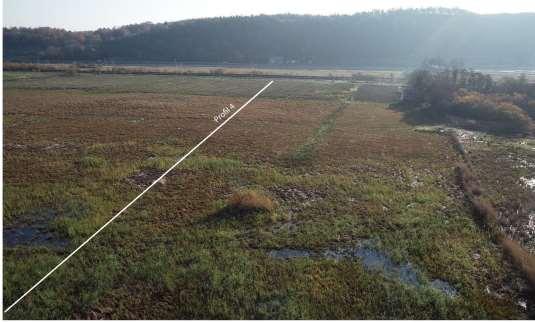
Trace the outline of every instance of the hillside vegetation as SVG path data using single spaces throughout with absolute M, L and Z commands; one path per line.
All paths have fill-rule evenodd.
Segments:
M 382 67 L 416 66 L 423 58 L 440 56 L 449 60 L 462 57 L 467 65 L 482 67 L 486 66 L 535 67 L 535 38 L 530 34 L 535 28 L 535 14 L 493 15 L 479 15 L 459 10 L 445 9 L 423 9 L 415 10 L 376 11 L 351 15 L 325 16 L 284 15 L 236 17 L 201 19 L 153 24 L 149 23 L 130 25 L 112 29 L 103 28 L 95 31 L 75 32 L 50 28 L 4 28 L 4 60 L 95 60 L 123 62 L 169 61 L 227 63 L 246 63 L 282 65 L 304 65 Z

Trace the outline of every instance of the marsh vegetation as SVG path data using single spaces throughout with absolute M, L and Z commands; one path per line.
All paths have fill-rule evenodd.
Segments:
M 6 318 L 64 319 L 75 318 L 241 319 L 392 318 L 525 318 L 534 314 L 528 281 L 487 229 L 478 224 L 456 176 L 455 168 L 463 159 L 447 137 L 438 132 L 418 131 L 404 120 L 403 114 L 388 107 L 388 103 L 353 99 L 352 83 L 285 79 L 276 82 L 270 89 L 157 186 L 9 313 Z M 4 304 L 12 302 L 92 233 L 214 127 L 213 117 L 225 103 L 240 105 L 267 82 L 263 79 L 153 75 L 68 75 L 40 72 L 7 72 L 4 87 L 4 237 L 9 230 L 27 230 L 36 226 L 61 244 L 4 242 Z M 480 183 L 485 190 L 493 193 L 492 179 Z M 494 194 L 488 193 L 492 203 L 501 203 Z M 488 169 L 474 170 L 478 177 Z

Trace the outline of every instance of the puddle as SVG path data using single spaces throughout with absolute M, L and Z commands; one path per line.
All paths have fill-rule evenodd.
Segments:
M 48 225 L 50 221 L 54 219 L 57 215 L 56 211 L 49 209 L 39 209 L 25 215 L 21 216 L 21 222 L 4 228 L 3 231 L 3 241 L 4 247 L 12 248 L 18 246 L 42 246 L 54 249 L 64 249 L 68 244 L 68 240 L 60 238 L 55 233 L 50 230 Z
M 521 177 L 520 180 L 524 185 L 525 186 L 531 190 L 534 190 L 535 192 L 535 178 L 531 178 Z
M 432 288 L 451 298 L 458 297 L 458 291 L 447 282 L 439 279 L 434 279 L 428 284 L 421 281 L 419 271 L 409 263 L 397 264 L 386 254 L 368 245 L 360 245 L 354 248 L 336 249 L 337 250 L 330 249 L 319 252 L 301 249 L 288 249 L 272 250 L 267 254 L 272 258 L 283 260 L 289 260 L 299 258 L 317 258 L 330 259 L 335 261 L 350 260 L 356 259 L 361 262 L 365 269 L 372 272 L 379 272 L 387 278 L 400 281 L 406 284 L 417 288 L 427 286 Z
M 417 271 L 412 266 L 410 263 L 401 264 L 397 264 L 390 259 L 387 255 L 371 247 L 365 246 L 359 246 L 352 249 L 328 250 L 323 253 L 324 257 L 328 259 L 340 260 L 348 258 L 358 258 L 362 263 L 366 270 L 371 271 L 378 271 L 384 274 L 386 277 L 399 280 L 404 283 L 417 287 L 421 285 L 419 280 Z
M 276 187 L 272 189 L 274 194 L 278 199 L 289 203 L 289 211 L 297 213 L 303 211 L 304 208 L 309 206 L 313 203 L 320 200 L 324 199 L 327 195 L 325 193 L 319 190 L 315 189 L 304 188 L 288 187 Z
M 360 247 L 355 250 L 354 255 L 360 259 L 367 270 L 374 271 L 379 271 L 389 278 L 396 278 L 405 283 L 411 285 L 416 286 L 420 285 L 417 272 L 412 267 L 411 263 L 401 264 L 396 264 L 387 256 L 373 249 L 366 247 Z
M 145 188 L 152 184 L 160 176 L 164 172 L 156 169 L 150 168 L 149 169 L 145 169 L 135 174 L 130 176 L 126 179 L 128 182 L 141 188 Z M 165 184 L 165 177 L 158 183 L 161 184 Z
M 40 246 L 51 247 L 55 249 L 64 249 L 68 245 L 68 241 L 64 239 L 60 239 L 53 233 L 44 229 L 35 227 L 21 227 L 17 228 L 6 228 L 3 232 L 3 240 L 4 246 L 10 248 L 18 246 Z
M 524 226 L 524 230 L 530 239 L 534 239 L 532 238 L 535 237 L 535 212 L 528 214 L 528 221 Z
M 294 201 L 299 203 L 303 203 L 312 202 L 325 198 L 325 193 L 318 190 L 312 189 L 302 189 L 289 187 L 287 188 L 281 187 L 277 187 L 273 189 L 273 190 L 277 196 L 286 201 Z
M 132 119 L 128 120 L 128 122 L 133 123 L 139 123 L 144 121 L 144 118 L 141 118 L 137 119 Z
M 34 148 L 40 149 L 51 152 L 61 150 L 72 150 L 77 148 L 78 147 L 74 144 L 66 142 L 59 142 L 57 143 L 48 143 L 40 145 L 34 146 Z
M 419 126 L 414 128 L 415 131 L 422 132 L 438 133 L 440 134 L 453 133 L 464 150 L 465 149 L 470 148 L 471 145 L 478 144 L 483 144 L 488 142 L 488 136 L 481 132 L 475 131 L 471 131 L 459 128 L 452 127 L 438 126 Z
M 353 256 L 359 259 L 367 270 L 380 272 L 387 277 L 392 279 L 396 279 L 408 285 L 416 287 L 424 287 L 426 284 L 420 280 L 418 270 L 408 263 L 397 264 L 387 255 L 369 246 L 359 246 L 353 250 Z M 436 279 L 430 282 L 429 286 L 438 291 L 451 298 L 455 298 L 458 294 L 457 290 L 447 282 L 439 279 Z
M 83 201 L 77 200 L 68 200 L 62 207 L 60 212 L 63 217 L 72 218 L 81 218 L 86 216 L 90 213 L 91 209 L 90 205 L 87 203 Z
M 44 150 L 52 150 L 64 148 L 65 146 L 64 144 L 56 143 L 49 145 L 45 147 L 44 146 Z
M 465 130 L 463 129 L 453 128 L 460 142 L 464 144 L 477 143 L 484 143 L 486 142 L 484 134 L 480 132 L 474 131 Z
M 436 280 L 431 281 L 430 286 L 435 289 L 440 291 L 444 294 L 451 298 L 454 298 L 458 296 L 458 291 L 452 286 L 447 282 L 439 279 L 434 279 Z
M 358 83 L 357 85 L 356 83 L 354 86 L 350 88 L 350 92 L 357 92 L 359 87 Z
M 525 168 L 529 169 L 531 168 L 535 168 L 535 162 L 532 162 L 525 159 L 520 159 L 522 158 L 518 159 L 518 164 L 513 167 L 516 168 Z
M 534 159 L 530 157 L 526 157 L 518 154 L 512 153 L 508 153 L 507 155 L 501 156 L 497 158 L 498 163 L 499 162 L 506 162 L 512 164 L 512 168 L 517 169 L 525 169 L 530 170 L 534 168 L 535 168 L 535 161 Z
M 26 145 L 20 144 L 4 144 L 4 148 L 5 150 L 18 149 L 26 149 L 27 147 Z
M 269 256 L 276 259 L 281 259 L 286 260 L 298 258 L 307 258 L 311 257 L 313 253 L 309 251 L 305 250 L 291 249 L 282 249 L 278 250 L 273 250 L 269 252 Z

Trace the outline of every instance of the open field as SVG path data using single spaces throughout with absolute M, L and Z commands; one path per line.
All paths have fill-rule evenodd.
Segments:
M 4 70 L 16 72 L 51 72 L 72 74 L 76 73 L 99 74 L 125 74 L 203 76 L 220 76 L 244 78 L 253 78 L 264 77 L 282 79 L 292 78 L 296 79 L 337 80 L 357 82 L 372 82 L 402 84 L 406 81 L 407 70 L 401 69 L 384 69 L 380 70 L 368 69 L 338 69 L 304 68 L 290 67 L 286 68 L 254 67 L 206 66 L 173 64 L 165 65 L 117 65 L 95 64 L 35 63 L 4 62 Z M 535 82 L 535 71 L 530 69 L 511 70 L 495 69 L 482 69 L 478 71 L 491 75 L 494 79 L 515 78 L 521 75 L 525 75 L 526 79 L 531 82 Z
M 485 229 L 477 223 L 456 179 L 455 166 L 462 160 L 447 137 L 435 132 L 417 131 L 385 103 L 367 101 L 351 92 L 355 84 L 343 82 L 280 79 L 171 174 L 7 314 L 5 318 L 64 319 L 74 318 L 217 319 L 320 319 L 410 318 L 419 319 L 534 318 L 535 306 L 526 281 Z M 10 304 L 182 155 L 218 125 L 212 119 L 227 104 L 239 106 L 266 83 L 268 79 L 150 75 L 79 74 L 70 77 L 61 73 L 7 72 L 4 81 L 4 304 Z M 490 195 L 499 203 L 507 198 L 507 189 Z M 481 171 L 481 176 L 497 168 L 490 162 Z M 518 175 L 525 178 L 535 175 L 522 168 Z M 246 195 L 257 199 L 256 204 L 243 202 Z M 531 150 L 522 159 L 534 160 Z
M 304 79 L 370 81 L 393 82 L 400 82 L 404 77 L 404 71 L 400 70 L 365 70 L 353 69 L 283 68 L 247 67 L 214 66 L 164 65 L 113 65 L 91 64 L 75 64 L 25 63 L 5 62 L 4 69 L 10 71 L 87 73 L 100 74 L 147 74 L 170 75 L 205 76 L 250 77 L 291 78 Z

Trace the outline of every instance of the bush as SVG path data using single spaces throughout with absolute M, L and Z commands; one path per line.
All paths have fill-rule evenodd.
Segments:
M 505 132 L 526 132 L 530 131 L 532 126 L 530 118 L 526 112 L 511 102 L 499 101 L 499 98 L 475 92 L 461 90 L 455 95 L 450 112 L 455 115 L 466 118 L 491 122 L 496 123 L 497 130 Z
M 505 79 L 497 83 L 488 75 L 464 69 L 449 68 L 441 69 L 422 69 L 414 71 L 409 77 L 400 103 L 394 106 L 404 111 L 410 120 L 428 122 L 453 122 L 456 126 L 463 125 L 467 127 L 490 131 L 497 133 L 529 133 L 533 128 L 532 118 L 535 118 L 535 85 L 528 83 L 525 77 Z
M 497 86 L 499 92 L 504 93 L 510 94 L 521 93 L 526 94 L 530 91 L 530 86 L 527 81 L 526 75 L 520 75 L 518 78 L 506 77 L 501 80 Z
M 416 106 L 426 103 L 432 106 L 433 109 L 439 109 L 443 107 L 447 107 L 451 102 L 456 92 L 461 89 L 465 89 L 482 93 L 490 93 L 495 89 L 496 85 L 490 76 L 480 73 L 463 69 L 443 69 L 435 70 L 421 69 L 413 72 L 409 75 L 407 86 L 404 92 L 403 101 Z

